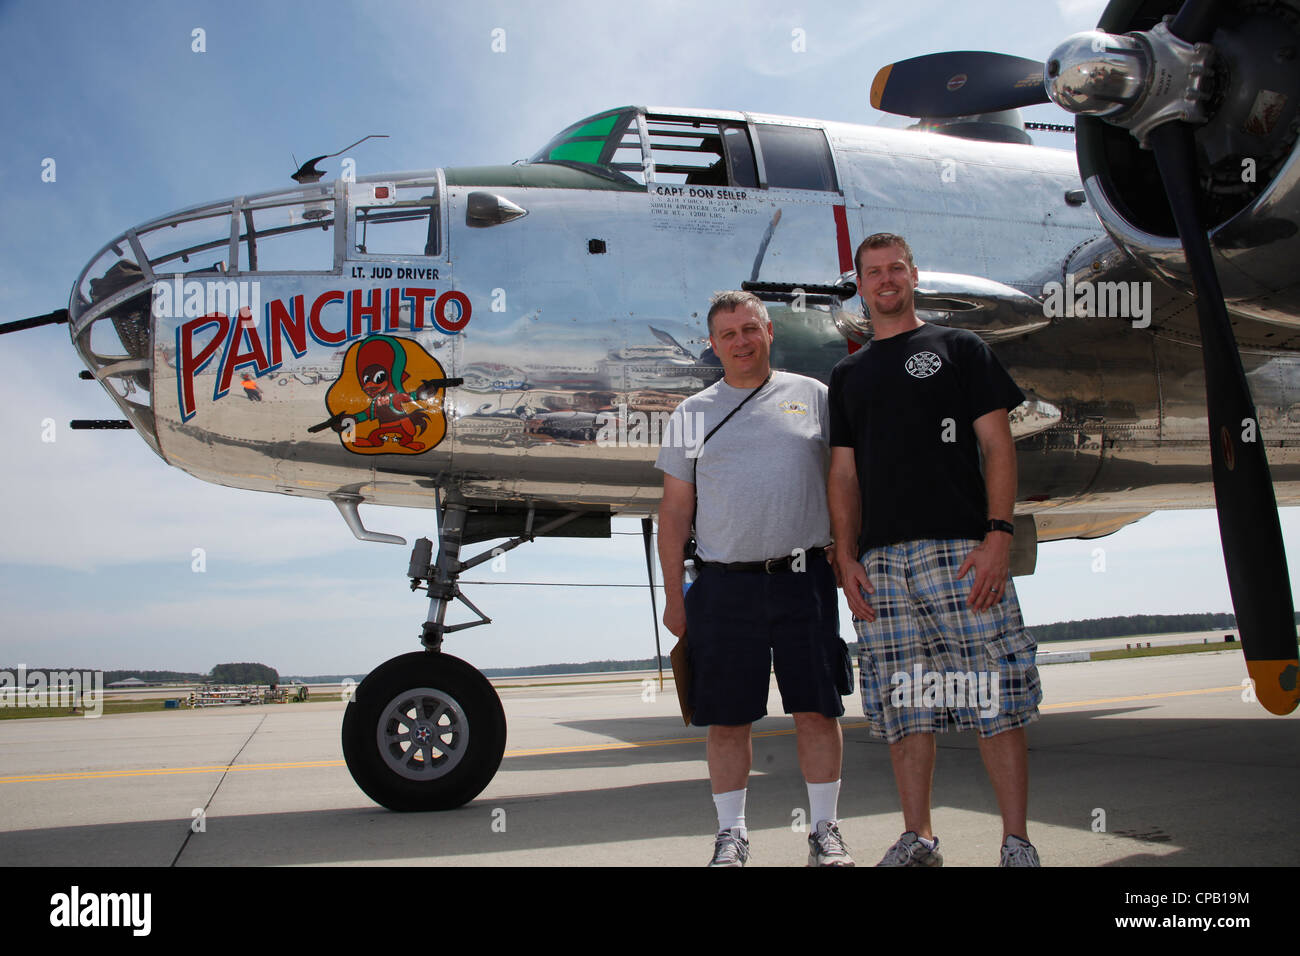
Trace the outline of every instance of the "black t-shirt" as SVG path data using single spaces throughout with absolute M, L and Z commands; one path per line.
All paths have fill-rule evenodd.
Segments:
M 830 445 L 854 448 L 862 502 L 862 524 L 858 552 L 888 544 L 930 538 L 984 538 L 987 521 L 987 499 L 974 420 L 996 409 L 1014 409 L 1025 397 L 986 344 L 975 334 L 965 330 L 924 324 L 920 328 L 869 343 L 834 366 L 829 383 Z

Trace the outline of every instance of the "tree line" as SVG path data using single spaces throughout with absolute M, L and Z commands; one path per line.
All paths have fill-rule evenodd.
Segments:
M 1117 616 L 1060 622 L 1027 628 L 1039 643 L 1109 637 L 1127 637 L 1153 634 L 1236 629 L 1235 614 L 1202 612 L 1182 614 Z M 277 670 L 262 663 L 241 662 L 215 665 L 209 674 L 154 670 L 106 670 L 103 675 L 106 684 L 133 677 L 148 682 L 210 682 L 233 684 L 265 684 L 282 683 Z M 662 665 L 666 670 L 670 668 L 669 658 L 665 655 L 659 659 L 610 660 L 482 669 L 486 677 L 497 677 L 650 670 Z M 307 683 L 338 683 L 342 678 L 337 675 L 297 677 Z M 68 668 L 41 668 L 27 667 L 28 671 Z M 1300 625 L 1300 612 L 1296 612 L 1295 621 Z M 350 675 L 359 682 L 364 675 Z

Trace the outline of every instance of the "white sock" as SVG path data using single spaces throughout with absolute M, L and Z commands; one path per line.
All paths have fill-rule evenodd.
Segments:
M 713 798 L 718 816 L 718 826 L 719 832 L 739 827 L 743 835 L 747 835 L 747 830 L 745 822 L 745 804 L 747 789 L 741 789 L 722 793 L 714 793 Z
M 809 798 L 810 810 L 810 822 L 813 829 L 822 821 L 837 822 L 837 804 L 841 781 L 837 780 L 827 783 L 806 783 Z

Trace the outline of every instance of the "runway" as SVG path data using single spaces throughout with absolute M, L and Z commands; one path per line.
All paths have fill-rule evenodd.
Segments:
M 112 866 L 337 865 L 402 864 L 453 866 L 699 866 L 708 861 L 715 822 L 704 760 L 703 730 L 682 726 L 671 681 L 663 692 L 639 674 L 553 680 L 540 678 L 497 682 L 509 722 L 507 752 L 498 775 L 476 801 L 453 812 L 399 815 L 377 807 L 356 788 L 342 761 L 339 732 L 344 704 L 324 702 L 119 715 L 0 721 L 0 856 L 10 865 Z M 1046 866 L 1300 866 L 1300 844 L 1285 825 L 1300 787 L 1300 716 L 1276 718 L 1243 697 L 1244 666 L 1238 650 L 1171 657 L 1042 667 L 1045 698 L 1041 719 L 1030 727 L 1030 834 Z M 755 866 L 803 866 L 807 833 L 800 830 L 806 795 L 796 762 L 792 721 L 782 714 L 757 723 L 747 815 Z M 941 736 L 934 786 L 934 823 L 948 867 L 995 865 L 1001 826 L 972 734 Z M 846 699 L 841 829 L 859 864 L 874 863 L 902 828 L 886 746 L 868 735 L 857 697 Z M 774 686 L 768 712 L 780 713 Z

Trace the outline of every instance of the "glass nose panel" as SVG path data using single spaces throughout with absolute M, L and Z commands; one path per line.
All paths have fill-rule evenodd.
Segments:
M 231 231 L 229 211 L 217 215 L 200 217 L 139 231 L 138 237 L 147 255 L 154 272 L 160 276 L 181 273 L 210 272 L 226 272 L 230 269 L 229 256 Z

